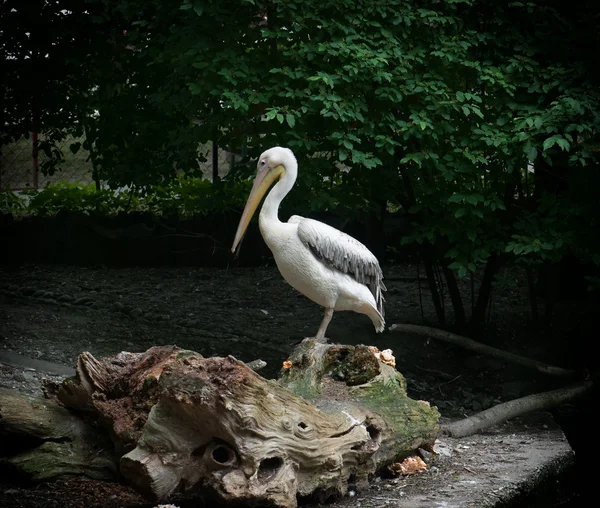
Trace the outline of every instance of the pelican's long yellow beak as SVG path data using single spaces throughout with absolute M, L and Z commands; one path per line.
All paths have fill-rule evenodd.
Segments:
M 235 252 L 255 212 L 263 197 L 273 183 L 285 173 L 285 168 L 281 165 L 271 168 L 266 168 L 258 172 L 239 223 L 231 251 Z

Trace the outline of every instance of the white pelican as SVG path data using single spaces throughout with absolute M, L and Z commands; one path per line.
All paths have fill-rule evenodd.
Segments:
M 289 148 L 273 147 L 260 156 L 257 166 L 257 175 L 240 221 L 232 247 L 232 253 L 236 250 L 260 201 L 273 182 L 277 182 L 266 198 L 259 215 L 259 228 L 266 243 L 272 252 L 280 273 L 289 284 L 310 299 L 325 308 L 325 314 L 316 336 L 317 340 L 326 341 L 325 333 L 335 311 L 351 310 L 366 315 L 371 318 L 377 332 L 383 332 L 385 324 L 382 292 L 386 290 L 382 281 L 383 275 L 377 259 L 364 245 L 347 234 L 318 221 L 293 215 L 286 224 L 278 219 L 278 207 L 296 182 L 298 166 L 295 156 Z

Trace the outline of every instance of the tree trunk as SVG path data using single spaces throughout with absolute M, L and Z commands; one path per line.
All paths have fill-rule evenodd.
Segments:
M 536 285 L 532 268 L 530 265 L 525 267 L 527 278 L 529 299 L 532 313 L 532 319 L 533 323 L 537 325 L 539 322 L 539 313 L 538 309 L 537 298 Z
M 439 413 L 426 402 L 412 400 L 407 397 L 405 379 L 387 362 L 394 361 L 374 348 L 324 344 L 308 339 L 299 345 L 285 364 L 278 381 L 268 381 L 234 358 L 204 358 L 197 353 L 170 346 L 152 348 L 144 353 L 125 353 L 98 360 L 88 353 L 80 354 L 77 366 L 77 377 L 63 383 L 57 393 L 58 400 L 68 407 L 86 414 L 89 421 L 95 421 L 109 431 L 120 459 L 120 471 L 128 483 L 150 498 L 162 501 L 177 492 L 204 490 L 228 502 L 295 507 L 297 496 L 315 496 L 321 499 L 346 493 L 350 482 L 364 485 L 376 471 L 411 454 L 418 448 L 431 446 L 437 436 Z
M 477 338 L 482 337 L 485 327 L 485 318 L 490 299 L 492 292 L 492 284 L 495 276 L 500 266 L 500 260 L 497 254 L 492 254 L 488 260 L 485 267 L 476 302 L 471 319 L 470 327 L 472 336 Z
M 455 325 L 459 331 L 466 330 L 467 322 L 462 299 L 454 272 L 447 266 L 445 260 L 441 259 L 441 264 L 448 288 L 448 292 L 453 306 L 455 317 Z
M 431 245 L 427 243 L 424 243 L 422 249 L 424 256 L 424 262 L 427 279 L 434 307 L 440 326 L 445 328 L 446 324 L 445 310 L 439 293 L 437 284 L 434 273 L 435 256 Z

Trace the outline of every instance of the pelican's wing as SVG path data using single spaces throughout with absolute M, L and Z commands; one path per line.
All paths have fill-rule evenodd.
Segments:
M 298 225 L 298 235 L 302 242 L 310 248 L 316 258 L 329 267 L 351 276 L 358 282 L 367 286 L 373 295 L 377 304 L 377 309 L 383 317 L 384 313 L 383 304 L 384 300 L 382 292 L 386 290 L 382 280 L 383 274 L 377 259 L 364 245 L 352 237 L 328 225 L 318 221 L 297 216 L 292 216 L 288 222 Z

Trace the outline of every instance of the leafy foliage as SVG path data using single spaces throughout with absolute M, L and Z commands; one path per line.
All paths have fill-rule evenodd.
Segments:
M 73 130 L 85 133 L 98 179 L 115 188 L 126 185 L 154 197 L 144 205 L 190 211 L 203 205 L 195 198 L 206 183 L 168 183 L 181 174 L 196 176 L 202 155 L 197 146 L 211 140 L 254 159 L 263 149 L 277 144 L 291 147 L 300 158 L 301 172 L 297 187 L 285 204 L 293 209 L 308 203 L 312 209 L 335 209 L 351 214 L 380 214 L 387 208 L 402 207 L 411 219 L 411 232 L 401 241 L 423 245 L 423 257 L 442 267 L 450 286 L 455 272 L 461 277 L 487 266 L 479 309 L 485 310 L 493 275 L 503 261 L 512 260 L 528 265 L 555 262 L 570 252 L 598 265 L 600 249 L 595 231 L 599 219 L 591 182 L 597 182 L 600 121 L 600 81 L 595 60 L 600 45 L 597 9 L 594 0 L 579 1 L 577 9 L 562 2 L 490 2 L 482 0 L 392 0 L 385 2 L 338 0 L 88 0 L 84 8 L 75 6 L 67 18 L 83 20 L 78 29 L 70 28 L 53 52 L 69 55 L 64 65 L 51 55 L 54 70 L 65 77 L 49 87 L 60 96 L 69 85 L 70 109 L 54 96 L 46 97 L 61 129 L 60 112 L 69 111 Z M 241 166 L 226 178 L 223 189 L 228 192 L 249 177 L 249 166 Z M 25 32 L 26 12 L 14 2 L 20 28 L 11 32 L 14 38 Z M 56 8 L 44 3 L 44 9 L 54 9 L 51 23 L 63 23 Z M 32 41 L 3 42 L 24 49 Z M 17 101 L 21 116 L 28 107 Z M 216 192 L 223 203 L 229 198 Z
M 133 212 L 145 212 L 158 216 L 177 215 L 183 217 L 204 216 L 214 213 L 220 213 L 239 208 L 250 190 L 248 183 L 229 184 L 226 192 L 216 193 L 210 181 L 203 180 L 182 176 L 165 185 L 151 186 L 145 189 L 121 189 L 117 190 L 103 189 L 98 190 L 94 185 L 85 185 L 60 182 L 39 191 L 33 190 L 23 191 L 18 193 L 7 191 L 0 194 L 0 213 L 10 213 L 16 215 L 54 215 L 61 211 L 70 211 L 88 214 L 107 216 Z
M 32 132 L 44 133 L 44 139 L 36 148 L 48 155 L 41 171 L 52 174 L 59 168 L 63 158 L 59 147 L 71 130 L 78 128 L 86 115 L 91 114 L 94 105 L 88 101 L 92 89 L 96 86 L 95 74 L 88 71 L 97 65 L 98 59 L 90 56 L 105 53 L 104 49 L 108 44 L 110 24 L 98 25 L 94 21 L 97 16 L 96 6 L 76 0 L 62 0 L 58 2 L 5 0 L 0 10 L 2 29 L 0 33 L 0 47 L 4 56 L 2 60 L 2 79 L 0 83 L 0 98 L 3 115 L 3 127 L 0 133 L 0 144 L 6 144 L 23 137 L 29 137 Z

